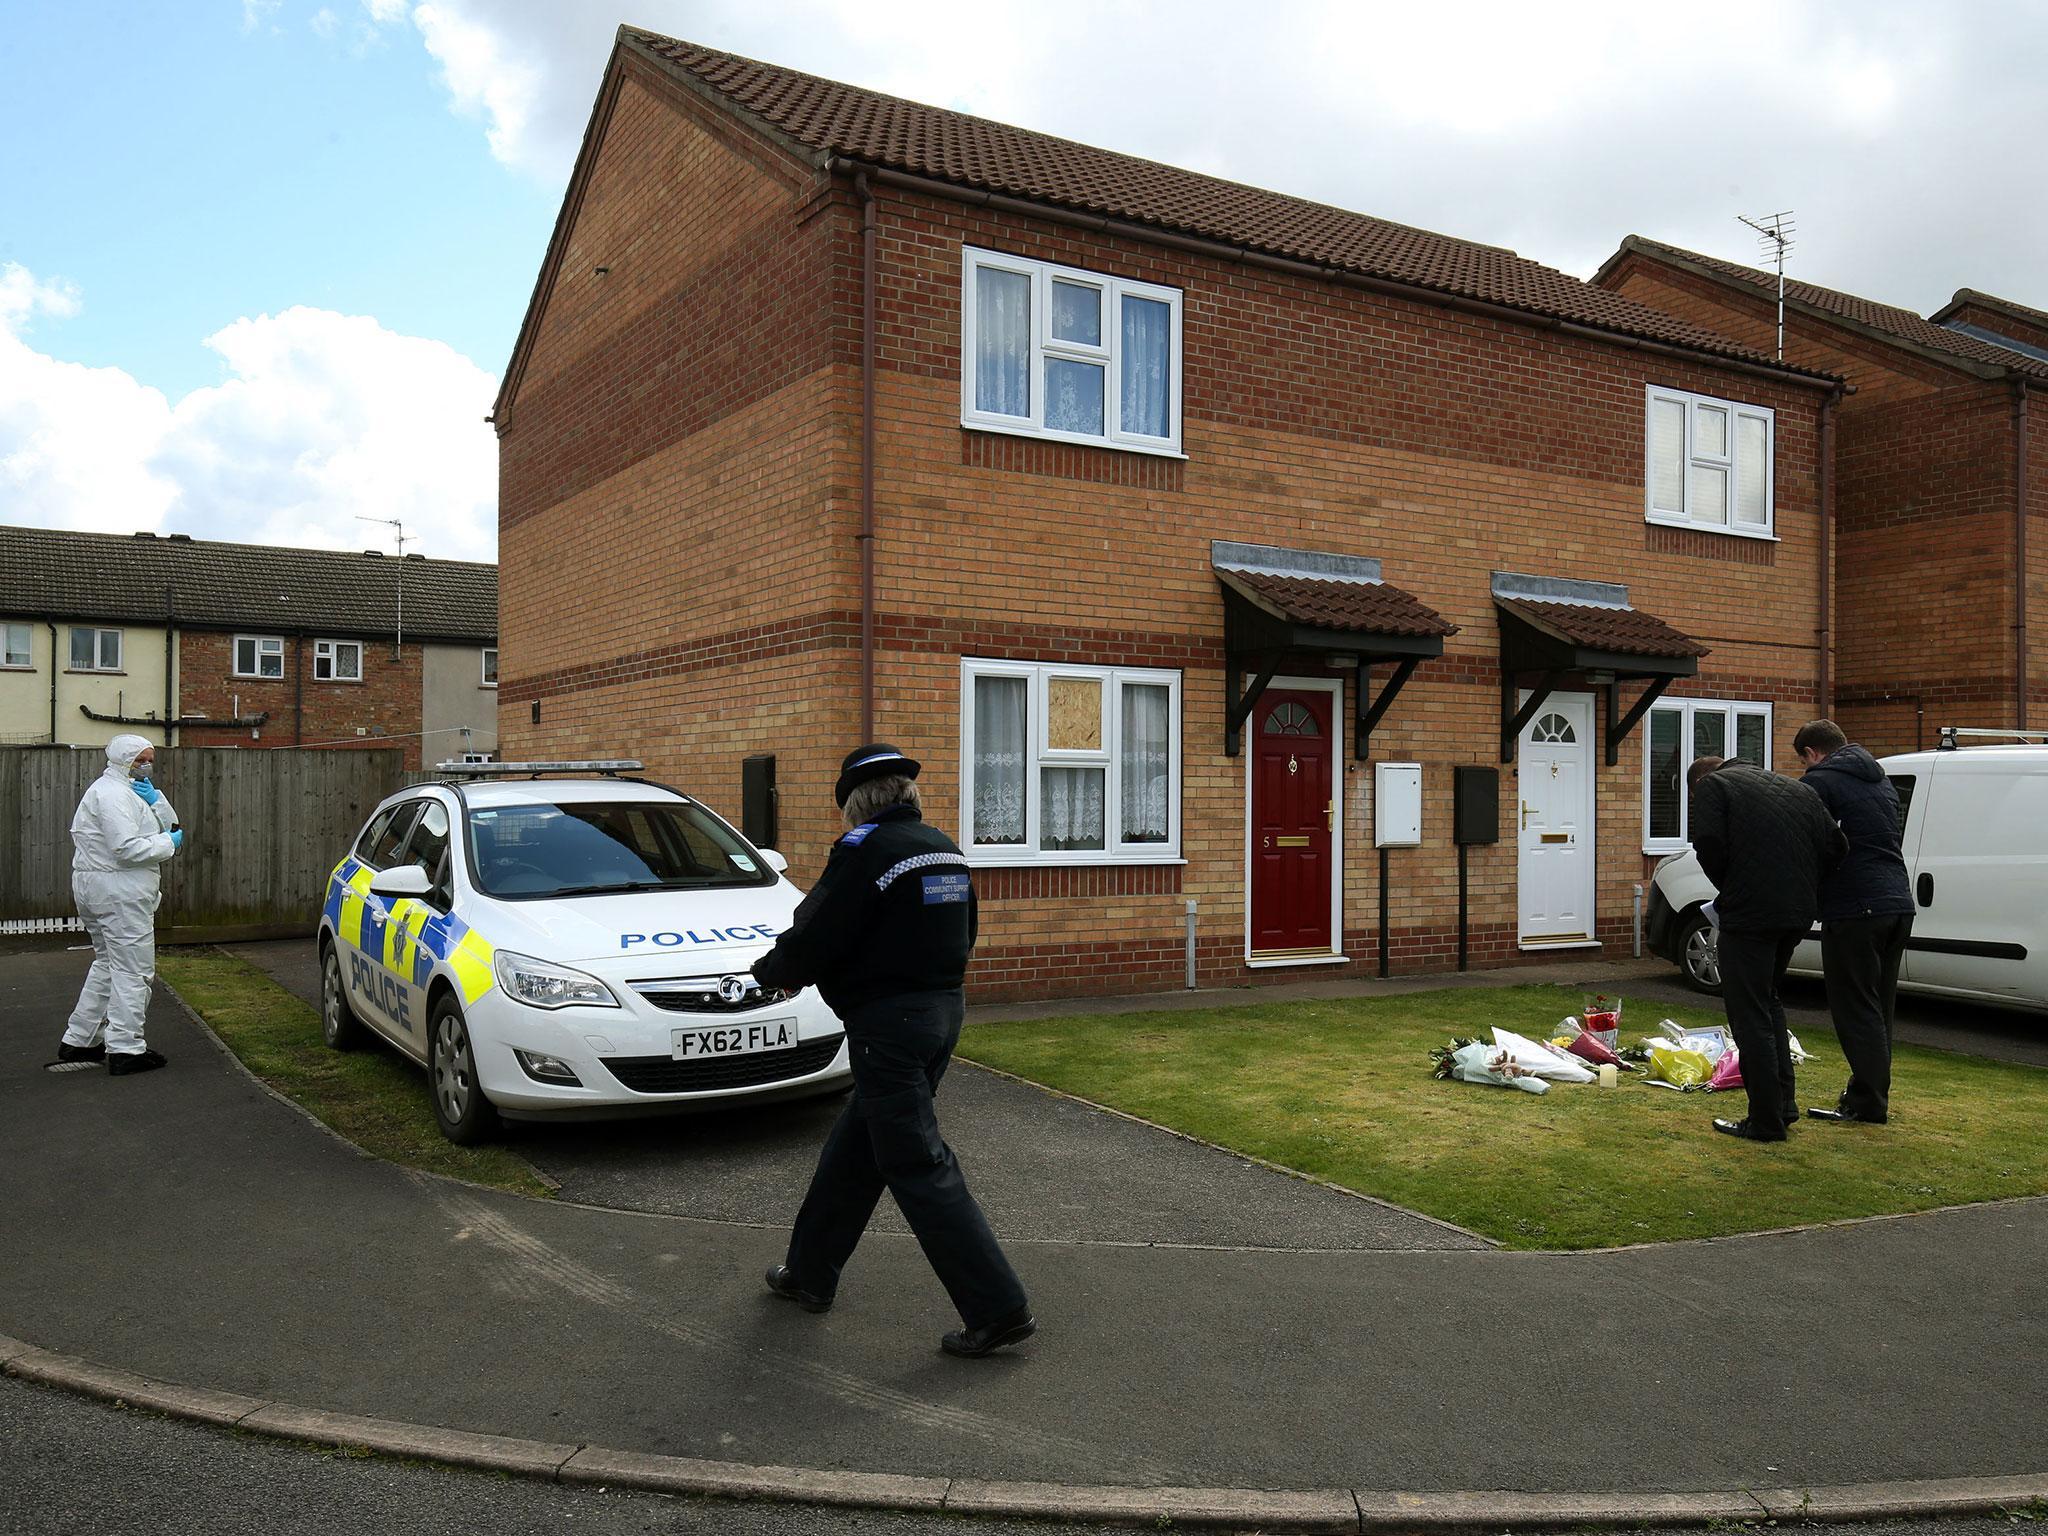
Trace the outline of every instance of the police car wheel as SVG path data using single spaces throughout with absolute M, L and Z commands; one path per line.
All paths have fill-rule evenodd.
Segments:
M 367 1041 L 366 1033 L 349 1002 L 337 951 L 332 941 L 320 947 L 322 1033 L 325 1043 L 337 1052 L 357 1049 Z
M 1718 958 L 1717 932 L 1702 912 L 1695 907 L 1679 925 L 1676 944 L 1681 972 L 1687 984 L 1695 990 L 1711 995 L 1720 995 L 1721 977 Z
M 498 1114 L 484 1094 L 477 1079 L 473 1048 L 460 1010 L 452 998 L 444 997 L 433 1010 L 429 1031 L 429 1089 L 435 1117 L 444 1137 L 459 1145 L 471 1145 L 487 1139 L 497 1129 Z

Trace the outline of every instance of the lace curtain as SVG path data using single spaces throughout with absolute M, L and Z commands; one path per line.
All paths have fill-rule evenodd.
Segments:
M 976 845 L 1022 844 L 1025 840 L 1026 797 L 1025 793 L 1028 681 L 1020 677 L 978 677 L 974 684 L 974 841 Z
M 1122 732 L 1120 748 L 1121 836 L 1125 843 L 1166 843 L 1169 813 L 1169 692 L 1166 688 L 1126 684 L 1122 691 Z
M 1104 850 L 1104 794 L 1106 773 L 1100 768 L 1061 767 L 1042 770 L 1043 797 L 1040 812 L 1041 848 L 1047 851 Z
M 1122 430 L 1162 438 L 1170 436 L 1170 361 L 1171 311 L 1166 303 L 1127 295 L 1121 301 L 1122 342 L 1120 379 Z
M 975 395 L 977 410 L 1018 417 L 1030 416 L 1029 380 L 1031 355 L 1030 295 L 1032 281 L 1027 275 L 984 266 L 976 266 Z

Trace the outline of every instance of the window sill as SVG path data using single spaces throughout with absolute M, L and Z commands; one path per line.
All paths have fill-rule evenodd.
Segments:
M 1185 865 L 1188 861 L 1179 855 L 1147 856 L 1108 856 L 1096 854 L 1026 857 L 978 857 L 970 850 L 966 850 L 969 867 L 975 869 L 1015 869 L 1088 867 L 1111 868 L 1142 866 L 1151 867 Z
M 1647 843 L 1642 846 L 1641 851 L 1647 857 L 1666 857 L 1688 851 L 1691 845 L 1687 841 L 1680 840 L 1664 843 Z
M 0 664 L 0 672 L 34 672 L 40 670 L 31 663 L 27 664 L 13 664 Z
M 125 669 L 65 668 L 65 675 L 99 677 L 123 677 L 127 675 Z
M 1002 425 L 985 421 L 963 418 L 960 424 L 964 430 L 1023 438 L 1030 440 L 1186 461 L 1189 455 L 1179 449 L 1104 438 L 1062 433 L 1023 427 Z
M 1518 939 L 1518 950 L 1523 953 L 1536 953 L 1552 951 L 1576 951 L 1602 948 L 1602 942 L 1595 939 L 1583 938 L 1578 939 L 1543 940 Z
M 1663 527 L 1773 543 L 1781 542 L 1780 536 L 1767 529 L 1746 529 L 1731 525 L 1700 522 L 1660 515 L 1646 515 L 1646 523 Z
M 233 673 L 229 674 L 230 681 L 241 682 L 269 682 L 280 683 L 288 680 L 282 675 L 271 675 Z

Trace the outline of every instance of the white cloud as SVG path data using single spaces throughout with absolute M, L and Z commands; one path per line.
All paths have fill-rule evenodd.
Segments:
M 1516 249 L 1585 274 L 1632 231 L 1746 259 L 1752 249 L 1734 214 L 1796 208 L 1802 226 L 1799 275 L 1926 310 L 1964 282 L 2048 302 L 2048 204 L 2014 194 L 2013 161 L 1984 146 L 2029 143 L 2048 127 L 2048 98 L 2034 78 L 2048 43 L 2048 10 L 2016 0 L 1945 9 L 1903 0 L 1867 0 L 1853 8 L 1729 0 L 1702 26 L 1696 13 L 1620 0 L 1584 0 L 1567 11 L 1509 0 L 1431 7 L 1321 0 L 1251 10 L 1225 0 L 1118 0 L 1068 9 L 910 0 L 884 7 L 863 0 L 518 0 L 364 0 L 387 23 L 411 24 L 440 66 L 452 107 L 481 121 L 499 161 L 549 184 L 566 180 L 620 21 L 814 73 Z
M 309 27 L 324 40 L 331 40 L 335 35 L 339 26 L 339 16 L 330 8 L 322 7 L 309 19 Z
M 401 518 L 426 554 L 490 560 L 495 554 L 496 442 L 484 418 L 496 390 L 492 376 L 443 343 L 388 331 L 373 319 L 304 307 L 235 321 L 204 340 L 224 363 L 224 382 L 194 390 L 175 403 L 120 369 L 81 367 L 34 348 L 20 334 L 29 315 L 76 308 L 76 295 L 12 266 L 0 271 L 0 492 L 10 522 L 122 532 L 158 528 L 214 538 L 343 548 L 384 546 L 386 531 L 355 521 L 358 515 Z
M 282 0 L 242 0 L 243 28 L 245 32 L 253 31 L 273 17 L 281 7 Z

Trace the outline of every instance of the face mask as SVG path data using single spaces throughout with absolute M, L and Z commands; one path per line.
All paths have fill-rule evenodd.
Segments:
M 131 774 L 133 778 L 146 780 L 151 778 L 153 774 L 153 762 L 139 761 L 131 765 Z

